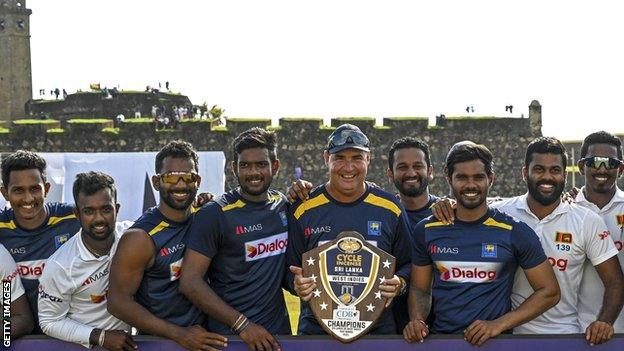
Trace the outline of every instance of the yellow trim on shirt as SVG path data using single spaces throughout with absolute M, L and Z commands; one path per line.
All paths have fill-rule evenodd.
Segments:
M 0 222 L 0 229 L 5 229 L 3 228 L 14 230 L 12 229 L 16 229 L 16 226 L 13 220 L 12 220 L 8 222 Z
M 151 237 L 152 236 L 156 234 L 166 228 L 169 227 L 169 223 L 165 222 L 166 221 L 162 221 L 148 233 Z
M 391 201 L 375 195 L 371 193 L 364 200 L 364 202 L 380 207 L 387 209 L 394 213 L 395 213 L 396 216 L 400 216 L 401 212 L 401 210 L 395 203 Z
M 74 219 L 77 217 L 73 214 L 68 215 L 63 217 L 50 217 L 48 221 L 48 225 L 54 225 L 64 220 L 73 219 Z
M 329 199 L 323 194 L 321 194 L 317 196 L 302 203 L 296 210 L 294 214 L 295 218 L 298 219 L 307 211 L 319 206 L 323 205 L 329 202 Z
M 425 228 L 441 226 L 445 226 L 450 224 L 439 221 L 436 221 L 438 222 L 433 222 L 427 223 L 425 224 Z
M 239 199 L 239 200 L 231 204 L 222 207 L 222 211 L 225 212 L 233 209 L 245 207 L 246 203 Z
M 492 226 L 497 227 L 508 230 L 512 230 L 514 228 L 510 225 L 505 223 L 499 222 L 490 217 L 484 222 L 482 223 L 487 226 Z

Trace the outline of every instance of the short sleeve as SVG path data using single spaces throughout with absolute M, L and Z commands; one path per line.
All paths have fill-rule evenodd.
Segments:
M 207 257 L 212 258 L 219 252 L 222 240 L 221 225 L 219 215 L 221 212 L 220 205 L 215 202 L 211 202 L 194 214 L 189 230 L 188 248 L 193 250 Z
M 583 222 L 583 230 L 586 230 L 583 234 L 586 256 L 591 262 L 593 266 L 597 266 L 612 257 L 617 255 L 618 253 L 608 228 L 602 219 L 597 215 L 595 213 L 589 212 Z
M 427 220 L 423 220 L 413 227 L 412 236 L 412 264 L 418 266 L 425 266 L 432 265 L 432 261 L 430 256 L 427 251 L 425 223 L 427 222 Z
M 15 262 L 10 254 L 4 246 L 0 245 L 0 280 L 7 281 L 11 283 L 11 302 L 15 301 L 18 298 L 25 294 L 25 292 L 21 280 L 19 276 L 19 271 Z
M 513 226 L 511 237 L 511 241 L 519 266 L 523 269 L 528 269 L 533 268 L 545 261 L 547 258 L 536 233 L 524 222 L 515 222 Z
M 411 236 L 411 227 L 406 213 L 404 209 L 402 209 L 401 214 L 397 219 L 398 220 L 396 228 L 394 245 L 393 246 L 393 255 L 395 256 L 397 269 L 396 274 L 407 280 L 409 280 L 411 268 L 410 266 L 411 258 L 411 250 L 410 246 Z

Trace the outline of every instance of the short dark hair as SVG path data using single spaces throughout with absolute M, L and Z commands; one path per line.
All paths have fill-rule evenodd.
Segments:
M 488 176 L 492 174 L 494 169 L 493 160 L 493 156 L 489 149 L 483 145 L 472 143 L 474 142 L 465 141 L 453 145 L 447 155 L 445 164 L 447 176 L 451 177 L 454 171 L 455 164 L 475 160 L 480 160 L 484 165 L 485 170 Z
M 588 152 L 589 146 L 596 144 L 608 144 L 616 147 L 618 159 L 622 160 L 623 157 L 622 152 L 622 143 L 620 139 L 614 135 L 609 133 L 605 131 L 601 131 L 590 134 L 586 137 L 583 142 L 581 148 L 581 158 L 585 158 Z
M 117 193 L 113 178 L 106 173 L 95 171 L 91 171 L 89 172 L 77 174 L 72 188 L 74 201 L 77 207 L 78 205 L 78 198 L 80 194 L 87 196 L 90 196 L 100 191 L 100 190 L 109 189 L 114 200 L 116 203 L 116 195 Z
M 565 168 L 567 164 L 567 155 L 565 146 L 557 139 L 553 137 L 538 137 L 531 142 L 528 146 L 526 150 L 525 161 L 525 167 L 528 169 L 534 153 L 543 154 L 552 154 L 561 155 L 562 161 L 562 166 Z
M 395 152 L 400 149 L 415 148 L 421 150 L 424 154 L 427 167 L 431 166 L 430 153 L 428 144 L 421 140 L 413 137 L 403 137 L 393 142 L 390 148 L 388 155 L 388 159 L 389 167 L 392 171 L 393 168 Z
M 232 145 L 233 153 L 235 161 L 237 161 L 239 156 L 244 150 L 254 148 L 263 148 L 267 150 L 271 161 L 275 161 L 277 158 L 276 148 L 277 144 L 276 135 L 275 133 L 258 127 L 254 127 L 241 133 L 233 140 Z
M 198 169 L 198 157 L 197 153 L 193 147 L 191 143 L 181 140 L 175 140 L 170 142 L 166 145 L 157 153 L 155 163 L 155 170 L 158 175 L 161 171 L 163 166 L 164 159 L 167 157 L 176 158 L 190 159 L 194 161 L 194 167 L 196 172 Z
M 10 178 L 10 173 L 13 171 L 18 171 L 32 169 L 36 169 L 40 172 L 42 180 L 46 182 L 46 166 L 47 164 L 44 158 L 34 152 L 22 150 L 19 150 L 2 159 L 1 164 L 2 180 L 3 186 L 8 187 Z

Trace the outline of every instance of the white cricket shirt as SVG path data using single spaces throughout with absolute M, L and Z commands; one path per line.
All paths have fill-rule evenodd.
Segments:
M 5 281 L 11 281 L 11 302 L 15 301 L 15 300 L 26 293 L 24 289 L 19 275 L 19 271 L 15 262 L 10 254 L 2 244 L 0 244 L 0 280 Z
M 48 260 L 40 279 L 38 306 L 39 310 L 39 323 L 44 333 L 55 338 L 80 344 L 90 348 L 89 337 L 94 328 L 106 330 L 114 329 L 130 331 L 130 326 L 108 313 L 106 305 L 106 295 L 108 288 L 110 268 L 110 263 L 115 252 L 120 238 L 123 233 L 133 223 L 128 221 L 116 223 L 115 234 L 115 240 L 108 255 L 97 257 L 86 248 L 80 231 L 59 248 Z
M 609 203 L 601 209 L 586 199 L 583 192 L 583 187 L 576 198 L 576 203 L 589 209 L 600 216 L 606 224 L 610 232 L 610 236 L 619 252 L 618 257 L 621 266 L 624 266 L 624 253 L 622 250 L 624 239 L 624 191 L 618 188 L 615 194 Z M 589 324 L 595 321 L 600 311 L 602 304 L 604 289 L 602 282 L 595 269 L 592 265 L 587 264 L 583 273 L 581 288 L 579 295 L 578 307 L 581 327 L 585 330 Z M 624 333 L 624 313 L 621 312 L 620 315 L 613 325 L 616 333 Z
M 561 299 L 559 303 L 533 320 L 515 328 L 514 334 L 568 334 L 584 332 L 581 328 L 578 316 L 578 295 L 585 261 L 588 260 L 595 266 L 616 255 L 617 251 L 612 240 L 605 236 L 608 231 L 607 227 L 599 216 L 587 209 L 578 205 L 563 202 L 550 214 L 540 221 L 530 210 L 527 203 L 527 194 L 491 204 L 490 205 L 526 223 L 535 231 L 539 238 L 548 260 L 552 266 L 561 289 Z M 534 292 L 522 270 L 517 270 L 511 297 L 512 307 L 516 308 Z

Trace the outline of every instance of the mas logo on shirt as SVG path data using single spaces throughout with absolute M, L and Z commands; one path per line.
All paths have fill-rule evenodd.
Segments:
M 61 235 L 55 236 L 54 241 L 55 239 L 55 248 L 57 249 L 61 247 L 64 243 L 68 241 L 70 237 L 69 234 L 63 234 Z
M 486 258 L 496 258 L 497 256 L 497 246 L 496 244 L 488 243 L 482 243 L 482 248 L 481 257 Z
M 279 211 L 279 215 L 283 225 L 286 226 L 288 225 L 287 215 L 286 215 L 285 211 L 281 211 L 280 213 Z
M 281 254 L 285 252 L 286 250 L 288 239 L 288 233 L 284 232 L 276 235 L 253 241 L 247 242 L 245 244 L 245 259 L 247 262 Z
M 244 226 L 240 225 L 235 227 L 235 234 L 240 235 L 256 231 L 258 231 L 262 230 L 262 224 L 254 224 L 256 225 Z
M 368 221 L 368 235 L 373 236 L 380 236 L 381 234 L 381 222 L 379 221 Z
M 571 233 L 557 232 L 556 231 L 556 235 L 555 242 L 567 244 L 571 244 L 573 240 L 572 235 Z
M 178 280 L 181 274 L 181 269 L 183 261 L 183 257 L 181 259 L 170 264 L 170 281 L 173 281 Z

